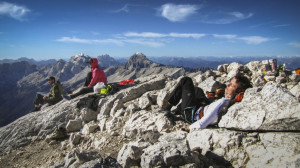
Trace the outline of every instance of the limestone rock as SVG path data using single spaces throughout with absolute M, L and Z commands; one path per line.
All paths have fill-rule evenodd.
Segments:
M 300 81 L 300 75 L 296 74 L 293 74 L 289 76 L 289 78 L 291 81 L 296 83 Z
M 153 104 L 149 94 L 149 92 L 146 93 L 139 98 L 139 108 L 141 109 L 145 109 L 152 105 Z
M 82 136 L 78 133 L 73 133 L 70 135 L 69 142 L 72 146 L 75 146 L 80 143 L 81 137 Z
M 197 86 L 200 87 L 202 90 L 203 88 L 204 93 L 207 92 L 215 92 L 217 88 L 220 88 L 221 86 L 222 85 L 213 78 L 215 77 L 210 77 L 208 78 Z
M 97 120 L 97 117 L 98 113 L 97 112 L 92 110 L 88 108 L 84 108 L 81 110 L 81 114 L 82 120 L 86 123 L 87 123 L 94 120 Z
M 124 103 L 135 99 L 138 98 L 145 93 L 145 92 L 154 90 L 161 89 L 165 86 L 165 78 L 162 76 L 159 77 L 154 79 L 136 86 L 130 87 L 132 88 L 125 89 L 113 95 L 108 98 L 100 100 L 99 102 L 99 106 L 102 107 L 100 111 L 100 114 L 103 115 L 110 115 L 111 113 L 113 114 L 116 112 L 111 112 L 114 103 L 118 98 L 120 104 L 124 104 Z M 119 110 L 115 108 L 114 108 L 114 110 Z
M 146 142 L 131 142 L 129 143 L 124 145 L 120 151 L 119 150 L 117 161 L 124 167 L 126 167 L 139 166 L 140 164 L 141 155 L 143 154 L 143 150 L 149 146 L 150 144 Z
M 269 82 L 261 90 L 258 88 L 253 88 L 246 90 L 244 97 L 241 103 L 237 103 L 230 107 L 226 115 L 224 115 L 219 123 L 220 127 L 240 129 L 243 130 L 276 130 L 280 131 L 287 130 L 300 130 L 300 105 L 297 99 L 289 92 L 285 89 L 281 88 L 280 85 L 273 82 Z
M 290 91 L 292 94 L 298 98 L 300 98 L 300 83 L 297 84 L 297 85 L 293 87 Z
M 227 68 L 227 72 L 228 74 L 232 71 L 243 71 L 244 70 L 244 66 L 243 65 L 236 62 L 232 62 L 234 63 L 230 63 Z
M 81 119 L 77 119 L 75 120 L 69 120 L 66 127 L 66 131 L 69 132 L 73 132 L 78 131 L 83 127 L 82 125 L 82 121 Z
M 145 149 L 144 148 L 144 152 L 141 157 L 141 167 L 153 167 L 160 166 L 160 167 L 179 166 L 186 164 L 184 163 L 189 163 L 193 161 L 193 159 L 190 153 L 189 149 L 186 144 L 185 137 L 186 139 L 186 133 L 184 132 L 178 131 L 180 132 L 175 132 L 161 136 L 159 139 L 160 142 L 154 145 L 150 146 Z
M 267 82 L 272 81 L 276 81 L 276 77 L 274 76 L 264 76 L 264 78 Z
M 200 74 L 195 77 L 194 78 L 196 82 L 196 83 L 200 83 L 204 81 L 206 79 L 203 74 Z
M 228 64 L 222 64 L 224 65 L 219 65 L 217 69 L 219 72 L 223 72 L 227 73 L 227 70 Z
M 300 135 L 292 133 L 248 133 L 244 132 L 230 131 L 223 129 L 214 130 L 212 129 L 206 129 L 204 130 L 194 131 L 188 134 L 187 138 L 187 142 L 191 149 L 196 148 L 200 148 L 203 154 L 210 158 L 214 158 L 217 157 L 226 159 L 223 166 L 228 160 L 233 167 L 278 167 L 295 166 L 300 162 L 299 155 L 300 155 L 299 151 L 295 150 L 299 146 L 300 140 L 299 142 Z
M 110 120 L 111 121 L 106 122 L 106 126 L 105 126 L 107 131 L 110 133 L 116 131 L 114 130 L 122 129 L 123 126 L 125 122 L 124 118 L 120 117 L 115 117 Z
M 141 133 L 145 131 L 159 131 L 159 132 L 163 131 L 167 131 L 172 127 L 171 123 L 163 114 L 159 113 L 155 113 L 143 110 L 133 114 L 131 118 L 126 122 L 123 128 L 122 134 L 126 137 L 131 138 L 136 138 Z
M 285 77 L 280 76 L 276 77 L 276 82 L 280 84 L 282 83 L 286 83 L 287 81 L 286 77 Z
M 85 124 L 82 130 L 82 134 L 85 134 L 86 135 L 91 133 L 95 131 L 98 127 L 98 125 L 96 123 L 92 122 L 91 123 Z

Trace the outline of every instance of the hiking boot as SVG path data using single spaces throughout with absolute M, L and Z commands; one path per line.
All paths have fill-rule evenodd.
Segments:
M 172 105 L 168 103 L 166 106 L 158 111 L 160 113 L 169 113 L 173 105 Z
M 170 112 L 167 112 L 163 115 L 166 116 L 167 119 L 174 125 L 175 125 L 175 120 L 176 116 L 174 115 L 169 111 Z
M 61 127 L 57 129 L 49 136 L 49 139 L 54 140 L 60 140 L 66 138 L 67 136 L 66 130 L 63 128 Z
M 41 109 L 41 107 L 36 107 L 31 111 L 34 112 L 42 110 Z

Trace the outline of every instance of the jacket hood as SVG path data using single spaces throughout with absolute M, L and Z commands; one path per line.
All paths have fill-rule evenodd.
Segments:
M 98 60 L 95 58 L 91 58 L 93 61 L 91 69 L 92 68 L 93 69 L 98 67 Z

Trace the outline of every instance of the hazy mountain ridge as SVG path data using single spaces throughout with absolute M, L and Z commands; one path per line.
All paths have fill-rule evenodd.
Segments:
M 24 99 L 22 90 L 17 89 L 19 88 L 18 81 L 20 80 L 24 77 L 38 70 L 37 66 L 35 65 L 31 65 L 27 62 L 25 61 L 21 61 L 23 62 L 8 63 L 0 64 L 0 74 L 1 78 L 0 85 L 0 94 L 1 92 L 0 101 L 0 110 L 1 108 L 0 117 L 0 126 L 6 125 L 7 124 L 13 121 L 17 118 L 26 114 L 27 114 L 26 110 L 22 108 L 22 104 L 24 104 L 29 103 L 27 98 L 25 95 L 25 99 Z
M 245 64 L 252 61 L 262 61 L 268 59 L 277 59 L 278 65 L 281 65 L 286 64 L 287 68 L 292 70 L 298 68 L 300 68 L 300 57 L 298 56 L 288 56 L 290 57 L 277 56 L 271 57 L 273 56 L 252 56 L 246 57 L 242 56 L 232 57 L 216 57 L 212 56 L 210 57 L 204 56 L 201 56 L 197 57 L 149 57 L 149 59 L 161 64 L 177 66 L 184 67 L 196 68 L 203 67 L 207 67 L 215 69 L 217 69 L 218 65 L 227 64 L 229 64 L 233 62 L 237 62 L 243 64 Z
M 44 60 L 37 61 L 37 60 L 24 57 L 20 57 L 22 58 L 14 59 L 6 59 L 0 60 L 0 64 L 7 63 L 12 63 L 25 61 L 32 65 L 32 64 L 36 65 L 40 67 L 49 65 L 57 61 L 57 60 L 54 59 Z

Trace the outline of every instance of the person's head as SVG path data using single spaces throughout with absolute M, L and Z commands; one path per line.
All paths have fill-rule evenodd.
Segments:
M 89 63 L 90 67 L 91 65 L 92 67 L 93 61 L 92 57 L 87 63 Z
M 97 58 L 90 58 L 90 60 L 88 62 L 91 68 L 95 68 L 98 67 L 98 62 Z
M 247 88 L 251 87 L 251 85 L 249 79 L 244 76 L 240 75 L 236 75 L 238 76 L 233 77 L 227 85 L 226 90 L 225 88 L 225 93 L 226 97 L 230 98 L 231 97 L 232 97 L 237 94 L 241 92 L 244 92 Z
M 48 83 L 51 84 L 55 83 L 55 77 L 52 76 L 48 78 Z

